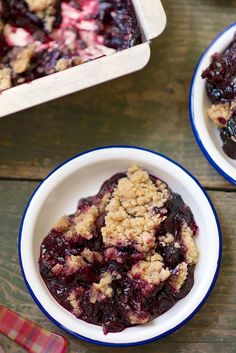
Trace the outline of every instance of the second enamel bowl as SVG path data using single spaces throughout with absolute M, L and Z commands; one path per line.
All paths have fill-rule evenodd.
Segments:
M 226 49 L 232 41 L 236 30 L 236 22 L 228 27 L 221 33 L 217 36 L 205 51 L 199 61 L 195 70 L 191 84 L 189 102 L 190 119 L 195 137 L 203 153 L 207 159 L 220 174 L 233 184 L 236 184 L 236 161 L 227 156 L 222 149 L 222 143 L 218 129 L 215 126 L 210 120 L 207 115 L 207 110 L 211 104 L 207 96 L 206 89 L 206 81 L 202 79 L 201 74 L 209 65 L 211 61 L 211 56 L 217 52 L 220 53 Z

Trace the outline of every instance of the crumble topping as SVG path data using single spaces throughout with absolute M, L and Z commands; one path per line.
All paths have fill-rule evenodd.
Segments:
M 174 242 L 174 236 L 172 234 L 168 233 L 167 232 L 165 236 L 162 236 L 158 237 L 159 241 L 160 241 L 160 245 L 164 246 L 168 246 L 170 244 Z
M 76 316 L 80 316 L 82 312 L 80 305 L 80 301 L 77 298 L 77 294 L 75 290 L 72 290 L 72 291 L 68 297 L 67 299 L 72 307 L 73 308 L 73 312 Z
M 190 228 L 186 225 L 184 225 L 182 229 L 181 236 L 181 238 L 182 242 L 186 249 L 186 260 L 187 264 L 197 264 L 199 255 L 193 237 L 193 232 L 191 228 Z
M 213 121 L 215 125 L 221 128 L 225 127 L 228 120 L 230 119 L 234 112 L 236 108 L 236 100 L 233 101 L 229 103 L 225 103 L 213 104 L 208 110 L 208 114 L 209 118 Z
M 92 206 L 87 208 L 87 209 L 80 211 L 78 215 L 75 216 L 74 221 L 74 229 L 69 229 L 69 230 L 66 234 L 66 238 L 70 239 L 77 236 L 75 235 L 78 235 L 88 240 L 92 238 L 93 236 L 94 223 L 96 220 L 98 216 L 98 210 L 96 206 L 92 204 Z
M 107 192 L 107 194 L 106 192 L 100 201 L 97 207 L 98 207 L 100 213 L 106 212 L 105 211 L 111 197 L 111 193 Z
M 11 76 L 11 70 L 8 68 L 2 68 L 4 69 L 0 69 L 0 91 L 3 90 L 7 89 L 11 87 L 12 87 Z
M 45 20 L 45 27 L 46 31 L 50 33 L 52 31 L 54 22 L 55 20 L 55 16 L 52 15 L 53 11 L 51 14 L 51 11 L 47 11 L 46 13 Z
M 87 239 L 88 239 L 92 238 L 92 234 L 91 234 L 94 223 L 98 215 L 98 211 L 97 207 L 93 205 L 85 212 L 81 212 L 74 220 L 76 225 L 75 226 L 76 232 L 81 235 Z
M 68 230 L 70 225 L 70 220 L 68 216 L 65 215 L 61 217 L 56 223 L 53 227 L 53 229 L 63 232 Z
M 170 195 L 170 194 L 167 184 L 165 183 L 161 180 L 157 179 L 155 184 L 157 188 L 158 191 L 162 193 L 162 195 L 163 205 L 159 205 L 159 207 L 162 207 L 166 201 L 169 199 Z
M 111 286 L 110 286 L 112 282 L 112 275 L 110 272 L 106 272 L 102 274 L 102 275 L 99 283 L 93 283 L 92 287 L 91 285 L 90 296 L 90 302 L 94 304 L 98 301 L 104 300 L 105 298 L 109 298 L 113 296 L 113 290 Z
M 36 46 L 35 44 L 31 44 L 27 47 L 22 49 L 23 48 L 16 48 L 16 57 L 12 60 L 10 64 L 13 69 L 15 73 L 20 74 L 26 71 L 28 68 L 30 64 L 30 62 L 35 53 Z
M 56 3 L 57 0 L 26 0 L 27 3 L 30 10 L 36 14 L 38 18 L 44 21 L 45 27 L 44 25 L 45 29 L 49 34 L 52 31 L 53 27 L 53 25 L 56 19 L 55 14 L 56 16 L 56 11 L 55 7 Z
M 105 219 L 105 225 L 102 229 L 103 240 L 106 247 L 115 246 L 127 246 L 133 244 L 136 249 L 141 252 L 147 252 L 155 247 L 155 237 L 154 235 L 156 227 L 166 218 L 154 212 L 155 207 L 158 208 L 163 207 L 169 196 L 169 192 L 163 192 L 158 190 L 149 177 L 148 172 L 141 170 L 138 166 L 134 166 L 128 169 L 127 177 L 121 178 L 118 183 L 117 187 L 114 191 L 111 199 L 106 208 L 107 213 Z M 157 186 L 161 188 L 162 184 Z
M 60 58 L 57 62 L 55 68 L 55 69 L 57 72 L 65 70 L 70 67 L 71 67 L 71 60 L 64 58 Z
M 51 6 L 55 4 L 55 0 L 26 0 L 27 3 L 31 11 L 37 12 L 40 11 L 44 11 L 48 9 Z
M 81 256 L 80 256 L 71 255 L 66 258 L 65 267 L 65 273 L 68 275 L 75 273 L 86 265 L 86 263 Z
M 149 314 L 145 312 L 145 313 L 138 314 L 134 311 L 131 310 L 127 312 L 128 319 L 131 325 L 144 324 L 148 322 L 150 318 L 150 316 Z
M 178 265 L 174 271 L 174 273 L 170 278 L 170 282 L 169 282 L 175 290 L 176 292 L 180 292 L 179 291 L 185 282 L 187 278 L 188 272 L 188 266 L 186 262 L 182 262 L 182 263 Z
M 155 255 L 147 257 L 145 261 L 140 261 L 133 265 L 131 269 L 128 274 L 128 276 L 132 279 L 139 279 L 144 281 L 152 285 L 159 285 L 161 281 L 162 282 L 166 280 L 170 275 L 170 271 L 169 270 L 164 268 L 163 258 L 158 254 L 156 253 Z
M 91 263 L 98 262 L 102 262 L 103 260 L 103 256 L 99 253 L 95 251 L 91 251 L 90 249 L 86 248 L 85 248 L 81 254 L 81 255 L 87 262 Z
M 72 60 L 73 65 L 77 65 L 75 66 L 80 65 L 84 62 L 83 61 L 80 56 L 76 55 L 78 56 L 74 56 L 72 59 Z

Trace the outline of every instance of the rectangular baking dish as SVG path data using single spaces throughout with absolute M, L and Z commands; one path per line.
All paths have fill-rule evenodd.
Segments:
M 74 92 L 79 91 L 84 89 L 139 70 L 143 68 L 148 63 L 150 56 L 150 40 L 156 37 L 164 30 L 166 23 L 166 16 L 160 0 L 133 0 L 135 11 L 141 30 L 143 43 L 122 51 L 95 60 L 54 74 L 37 79 L 31 82 L 14 87 L 2 92 L 0 96 L 0 117 L 55 99 Z

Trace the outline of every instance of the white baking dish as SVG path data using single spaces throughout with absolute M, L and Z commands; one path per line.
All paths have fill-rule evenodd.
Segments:
M 148 63 L 150 56 L 150 40 L 158 36 L 164 30 L 166 23 L 166 17 L 160 0 L 133 0 L 134 5 L 138 21 L 142 30 L 143 43 L 136 46 L 108 56 L 102 57 L 93 61 L 47 76 L 35 80 L 29 83 L 17 86 L 2 92 L 0 96 L 0 117 L 28 108 L 47 101 L 96 85 L 141 69 Z

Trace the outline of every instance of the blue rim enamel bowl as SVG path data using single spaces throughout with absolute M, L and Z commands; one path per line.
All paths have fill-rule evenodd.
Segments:
M 128 146 L 111 146 L 96 149 L 83 153 L 65 162 L 46 177 L 33 194 L 26 207 L 21 224 L 19 235 L 19 258 L 23 276 L 27 287 L 31 295 L 44 314 L 59 327 L 76 337 L 91 343 L 110 346 L 129 346 L 147 343 L 165 336 L 175 331 L 182 326 L 195 315 L 207 298 L 213 288 L 219 271 L 221 255 L 221 234 L 219 222 L 213 206 L 207 194 L 197 180 L 186 170 L 174 161 L 158 153 L 141 148 Z M 179 193 L 192 211 L 199 228 L 199 234 L 196 239 L 197 246 L 200 254 L 199 262 L 196 266 L 194 285 L 189 294 L 165 313 L 151 322 L 143 325 L 128 328 L 119 333 L 111 333 L 104 335 L 101 327 L 90 324 L 76 318 L 68 311 L 59 305 L 49 292 L 39 273 L 38 260 L 42 241 L 60 215 L 73 213 L 76 209 L 77 203 L 80 198 L 96 194 L 104 181 L 116 173 L 124 171 L 134 163 L 146 169 L 152 174 L 164 180 L 174 192 Z
M 233 23 L 217 36 L 207 48 L 202 55 L 197 65 L 191 82 L 189 100 L 189 110 L 192 129 L 197 142 L 204 155 L 216 170 L 225 178 L 232 183 L 236 185 L 236 161 L 228 157 L 224 152 L 222 148 L 222 142 L 220 136 L 219 130 L 210 120 L 207 115 L 207 110 L 211 105 L 211 103 L 207 96 L 206 89 L 206 81 L 201 78 L 202 73 L 209 65 L 211 61 L 211 56 L 217 52 L 223 52 L 229 45 L 231 43 L 236 32 L 236 23 Z

